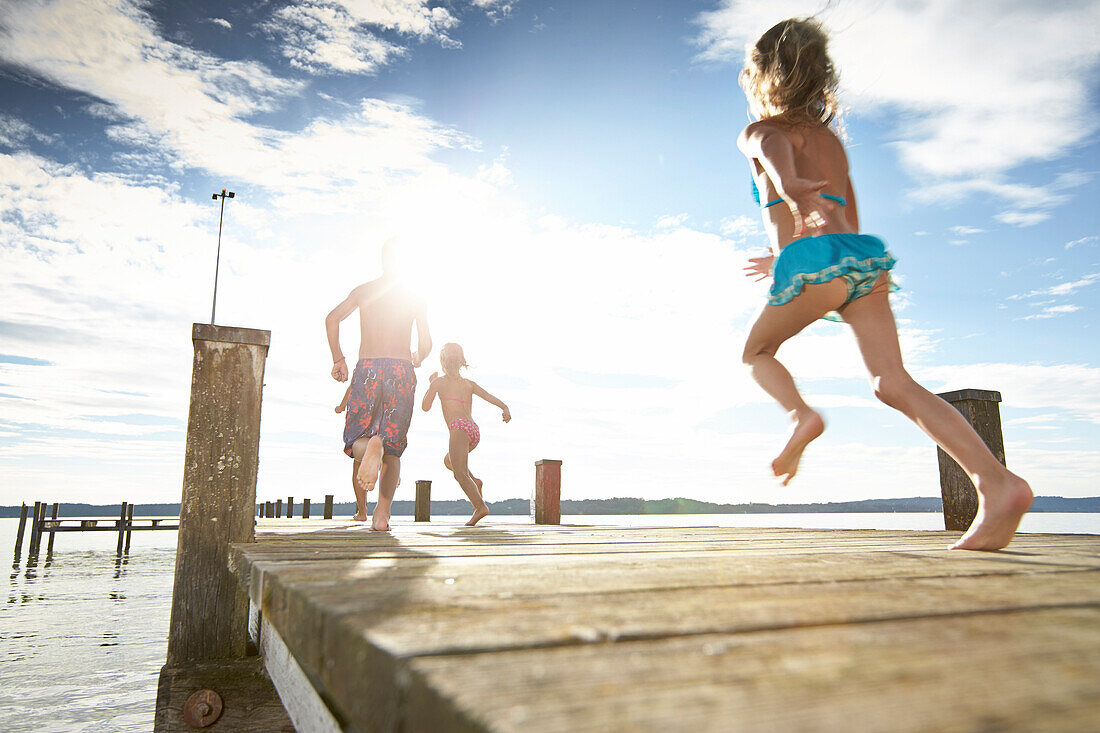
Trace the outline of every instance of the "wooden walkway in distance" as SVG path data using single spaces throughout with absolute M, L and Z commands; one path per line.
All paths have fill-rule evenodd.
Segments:
M 991 554 L 945 550 L 958 533 L 862 530 L 562 527 L 491 523 L 485 525 L 471 530 L 446 521 L 397 525 L 389 535 L 338 521 L 259 520 L 256 544 L 233 545 L 230 563 L 262 611 L 260 645 L 283 702 L 299 730 L 420 731 L 911 731 L 1100 730 L 1100 535 L 1020 535 L 1006 551 Z

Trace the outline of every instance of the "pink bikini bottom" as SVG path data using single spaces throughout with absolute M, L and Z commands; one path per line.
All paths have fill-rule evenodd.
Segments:
M 464 418 L 457 418 L 448 425 L 449 429 L 463 432 L 468 436 L 470 441 L 469 450 L 473 450 L 480 441 L 480 432 L 476 423 L 470 419 Z

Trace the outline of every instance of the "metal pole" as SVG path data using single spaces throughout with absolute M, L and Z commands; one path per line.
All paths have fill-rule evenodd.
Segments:
M 219 219 L 219 226 L 217 250 L 214 289 L 210 324 L 214 326 L 216 303 L 216 297 L 218 277 L 220 262 L 220 243 L 222 234 L 223 214 L 224 216 L 225 189 L 220 195 L 221 199 Z

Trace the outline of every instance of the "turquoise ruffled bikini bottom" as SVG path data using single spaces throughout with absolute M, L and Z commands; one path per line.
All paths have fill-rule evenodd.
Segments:
M 802 292 L 805 285 L 823 283 L 842 277 L 848 286 L 848 297 L 841 307 L 871 292 L 880 275 L 891 270 L 897 261 L 886 249 L 885 243 L 876 236 L 862 234 L 834 233 L 795 240 L 782 249 L 773 266 L 773 281 L 767 300 L 769 305 L 782 305 L 789 302 Z M 841 321 L 840 315 L 834 310 L 823 317 L 828 320 Z M 890 290 L 895 292 L 898 288 L 890 279 Z

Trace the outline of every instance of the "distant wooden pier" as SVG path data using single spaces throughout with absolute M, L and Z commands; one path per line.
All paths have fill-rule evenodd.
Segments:
M 947 551 L 958 533 L 909 531 L 685 528 L 541 527 L 491 523 L 471 530 L 456 524 L 397 525 L 392 533 L 374 533 L 352 522 L 259 521 L 255 542 L 231 546 L 231 566 L 251 595 L 253 636 L 284 706 L 299 730 L 414 731 L 927 730 L 1095 730 L 1100 724 L 1100 537 L 1085 535 L 1020 535 L 1004 553 Z

